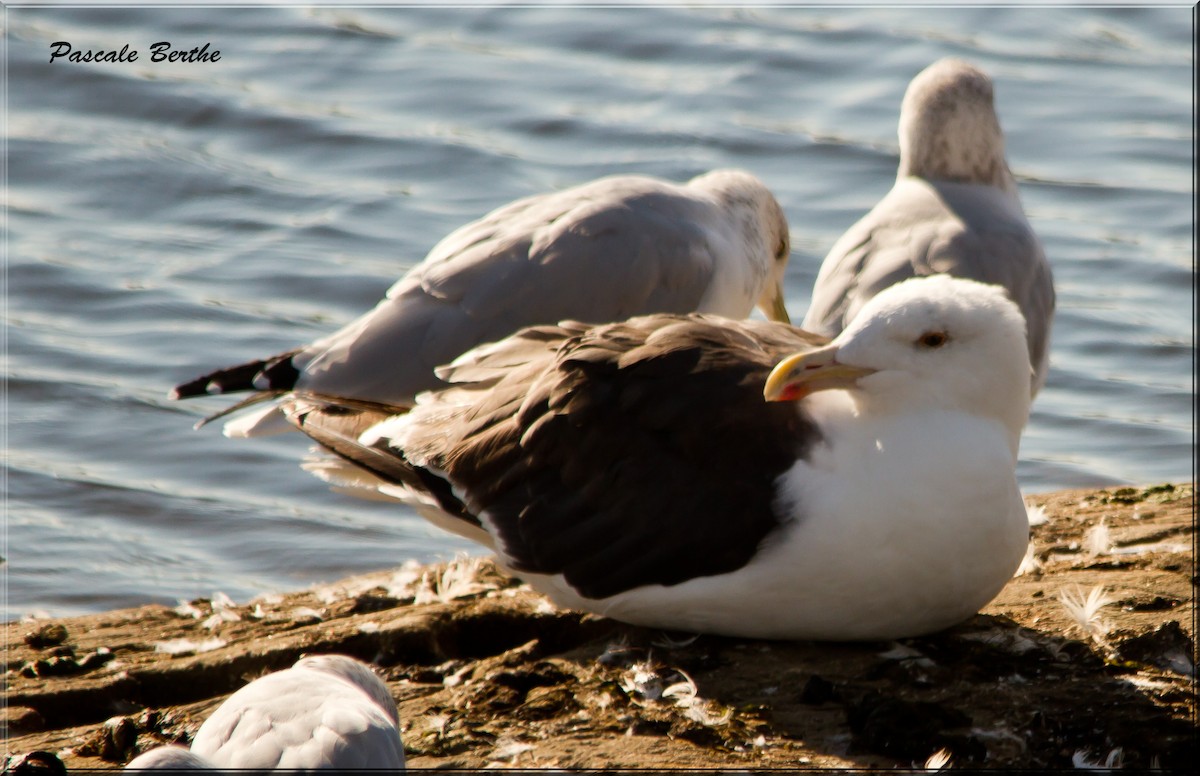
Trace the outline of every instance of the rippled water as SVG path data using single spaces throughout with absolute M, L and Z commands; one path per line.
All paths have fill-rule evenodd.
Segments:
M 8 617 L 39 609 L 64 614 L 223 592 L 239 599 L 467 548 L 398 506 L 361 502 L 331 492 L 296 466 L 307 446 L 298 435 L 244 442 L 190 425 L 221 402 L 169 403 L 168 388 L 207 369 L 279 351 L 329 331 L 371 306 L 389 284 L 451 229 L 511 199 L 616 172 L 639 172 L 681 180 L 715 167 L 737 165 L 757 173 L 776 192 L 791 222 L 794 250 L 788 278 L 789 308 L 800 318 L 820 261 L 837 236 L 889 189 L 896 171 L 896 114 L 907 80 L 938 56 L 964 56 L 990 71 L 1024 203 L 1055 268 L 1059 299 L 1050 375 L 1024 439 L 1019 475 L 1025 491 L 1194 478 L 1193 410 L 1192 19 L 1190 9 L 768 9 L 95 8 L 8 10 L 7 434 L 6 483 Z M 136 63 L 48 63 L 51 44 L 62 39 L 79 49 L 140 49 Z M 207 43 L 222 54 L 217 63 L 150 63 L 149 45 L 164 40 L 184 51 Z

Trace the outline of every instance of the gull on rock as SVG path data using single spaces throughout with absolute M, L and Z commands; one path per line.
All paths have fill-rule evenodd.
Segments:
M 847 640 L 897 638 L 937 631 L 973 615 L 997 594 L 1023 560 L 1029 528 L 1015 475 L 1020 433 L 1028 418 L 1030 366 L 1022 314 L 1000 287 L 940 275 L 901 282 L 877 293 L 833 341 L 784 324 L 700 315 L 651 315 L 599 326 L 572 322 L 531 328 L 468 352 L 439 373 L 449 386 L 421 395 L 412 410 L 391 413 L 297 393 L 284 406 L 291 421 L 321 445 L 375 478 L 440 525 L 492 547 L 501 564 L 559 604 L 640 625 L 759 638 Z
M 403 770 L 406 761 L 399 733 L 399 716 L 396 704 L 385 684 L 366 664 L 344 655 L 305 656 L 289 669 L 265 675 L 236 691 L 218 707 L 199 729 L 189 750 L 178 746 L 161 747 L 140 755 L 125 766 L 129 770 L 166 769 L 378 769 Z
M 803 327 L 832 337 L 845 328 L 872 297 L 888 286 L 910 277 L 942 273 L 1003 286 L 1025 315 L 1030 359 L 1034 369 L 1032 389 L 1035 394 L 1045 382 L 1055 298 L 1052 274 L 1041 244 L 1025 216 L 1005 155 L 1004 137 L 995 111 L 992 82 L 984 72 L 959 59 L 942 59 L 915 76 L 904 95 L 899 122 L 900 160 L 896 182 L 890 192 L 835 243 L 821 266 Z
M 756 304 L 773 320 L 788 321 L 781 286 L 790 250 L 787 222 L 776 199 L 758 178 L 739 170 L 716 170 L 681 185 L 637 175 L 607 177 L 569 189 L 518 200 L 454 231 L 387 291 L 386 297 L 372 310 L 333 333 L 294 350 L 212 372 L 175 387 L 170 398 L 251 391 L 251 398 L 209 419 L 296 391 L 395 407 L 411 406 L 417 393 L 444 386 L 433 371 L 476 345 L 504 338 L 523 327 L 570 319 L 602 323 L 648 313 L 708 312 L 734 318 L 748 317 Z M 227 436 L 257 436 L 291 429 L 274 403 L 225 423 Z

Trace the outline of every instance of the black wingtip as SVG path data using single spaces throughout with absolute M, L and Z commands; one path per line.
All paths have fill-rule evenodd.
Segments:
M 300 373 L 292 363 L 292 357 L 299 351 L 293 351 L 265 359 L 256 360 L 214 371 L 178 385 L 168 393 L 168 397 L 173 400 L 209 395 L 216 395 L 246 391 L 285 391 L 293 389 Z

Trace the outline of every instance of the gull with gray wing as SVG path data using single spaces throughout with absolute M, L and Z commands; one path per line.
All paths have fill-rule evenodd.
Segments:
M 201 726 L 188 750 L 178 746 L 161 747 L 141 754 L 127 765 L 128 770 L 195 769 L 251 769 L 264 770 L 369 769 L 404 770 L 405 756 L 399 733 L 399 713 L 386 684 L 365 664 L 345 655 L 317 655 L 302 658 L 290 668 L 265 675 L 238 690 L 223 702 Z
M 739 170 L 716 170 L 681 185 L 637 175 L 610 176 L 566 190 L 520 199 L 456 230 L 435 246 L 426 258 L 392 286 L 375 308 L 328 336 L 286 352 L 209 373 L 174 388 L 172 399 L 250 391 L 252 397 L 215 417 L 263 400 L 273 403 L 225 423 L 226 436 L 257 436 L 289 429 L 273 402 L 295 391 L 395 407 L 411 406 L 417 393 L 444 386 L 433 371 L 476 345 L 504 338 L 523 327 L 571 319 L 603 323 L 654 312 L 708 312 L 739 319 L 749 315 L 757 303 L 771 319 L 787 321 L 781 285 L 790 250 L 787 222 L 776 199 L 758 178 Z
M 899 122 L 900 162 L 896 181 L 890 192 L 835 243 L 821 266 L 803 327 L 832 337 L 845 328 L 872 297 L 889 286 L 910 277 L 943 273 L 1002 286 L 1019 306 L 1027 322 L 1028 347 L 1033 368 L 1032 389 L 1035 394 L 1044 384 L 1048 369 L 1050 332 L 1056 303 L 1052 275 L 1039 240 L 1025 216 L 1005 155 L 1004 137 L 995 111 L 992 81 L 983 71 L 959 59 L 943 59 L 929 66 L 912 80 L 904 96 Z

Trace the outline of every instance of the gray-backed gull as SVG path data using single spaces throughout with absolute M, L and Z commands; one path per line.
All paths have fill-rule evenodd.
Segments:
M 189 751 L 180 747 L 164 747 L 146 752 L 129 763 L 129 770 L 189 768 L 288 770 L 336 769 L 372 769 L 403 770 L 406 762 L 399 732 L 398 708 L 386 686 L 367 665 L 344 655 L 321 655 L 302 658 L 289 669 L 265 675 L 236 691 L 214 711 L 197 732 Z
M 418 392 L 444 386 L 433 371 L 478 344 L 498 340 L 524 327 L 570 319 L 604 323 L 651 312 L 707 312 L 734 318 L 746 318 L 757 303 L 772 320 L 788 321 L 781 285 L 790 250 L 787 223 L 779 204 L 759 179 L 739 170 L 717 170 L 680 184 L 632 175 L 606 177 L 571 189 L 520 199 L 456 230 L 437 244 L 423 261 L 401 278 L 374 309 L 328 336 L 287 352 L 212 372 L 178 386 L 169 394 L 173 398 L 252 391 L 256 394 L 232 409 L 298 391 L 393 406 L 409 406 Z M 230 436 L 255 436 L 289 429 L 274 404 L 227 422 L 224 432 Z
M 1044 384 L 1048 368 L 1049 340 L 1055 302 L 1052 274 L 1041 244 L 1025 216 L 1014 179 L 1006 162 L 1004 139 L 994 107 L 992 82 L 985 73 L 961 60 L 943 58 L 915 76 L 904 95 L 899 122 L 900 162 L 896 182 L 888 194 L 836 242 L 823 262 L 814 288 L 812 302 L 801 326 L 832 337 L 842 330 L 868 301 L 882 289 L 908 277 L 943 273 L 1004 286 L 1026 317 L 1030 359 L 1035 369 L 1032 386 L 1034 394 Z

